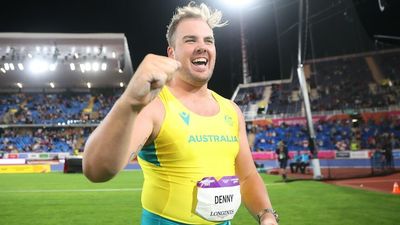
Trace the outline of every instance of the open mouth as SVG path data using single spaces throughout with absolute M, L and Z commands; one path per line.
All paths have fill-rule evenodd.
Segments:
M 198 66 L 203 65 L 203 66 L 207 65 L 208 61 L 206 58 L 197 58 L 193 60 L 192 63 L 193 64 Z

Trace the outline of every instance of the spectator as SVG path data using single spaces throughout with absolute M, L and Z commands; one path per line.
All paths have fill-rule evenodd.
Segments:
M 284 181 L 288 180 L 287 179 L 287 176 L 286 169 L 289 158 L 288 149 L 284 141 L 280 141 L 282 142 L 279 142 L 278 147 L 276 150 L 277 157 L 279 164 L 279 172 L 281 175 Z

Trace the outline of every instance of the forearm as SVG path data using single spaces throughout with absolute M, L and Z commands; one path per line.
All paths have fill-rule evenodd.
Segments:
M 93 182 L 101 182 L 109 180 L 125 166 L 129 158 L 130 152 L 129 148 L 134 122 L 138 112 L 138 110 L 132 109 L 129 104 L 125 103 L 120 97 L 105 118 L 90 136 L 85 145 L 83 163 L 83 170 L 86 177 Z
M 254 172 L 241 184 L 241 188 L 242 198 L 244 202 L 246 207 L 252 215 L 256 218 L 257 213 L 261 210 L 265 208 L 271 208 L 271 203 L 269 199 L 267 191 L 263 182 L 260 176 L 257 172 Z
M 268 212 L 265 213 L 264 209 L 272 210 L 272 205 L 263 181 L 259 174 L 255 171 L 248 176 L 245 181 L 240 184 L 241 188 L 242 198 L 245 205 L 247 209 L 254 218 L 262 225 L 276 225 L 277 223 L 273 214 Z M 257 217 L 261 215 L 261 218 Z

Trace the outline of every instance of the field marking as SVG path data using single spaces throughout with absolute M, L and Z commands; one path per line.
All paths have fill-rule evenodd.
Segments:
M 366 183 L 386 183 L 390 182 L 391 183 L 397 182 L 400 180 L 398 179 L 381 179 L 367 178 L 372 180 L 366 180 L 358 179 L 354 180 L 342 181 L 344 183 L 349 184 Z
M 111 188 L 107 189 L 51 189 L 23 190 L 0 190 L 0 193 L 52 193 L 71 192 L 125 192 L 136 191 L 140 191 L 143 189 L 141 188 Z
M 109 188 L 105 189 L 40 189 L 20 190 L 0 190 L 0 193 L 56 193 L 77 192 L 131 192 L 142 191 L 142 188 Z M 264 183 L 266 187 L 267 186 L 285 185 L 287 183 L 274 183 L 270 184 Z
M 265 183 L 264 182 L 265 186 L 269 187 L 267 186 L 274 186 L 285 185 L 288 183 L 283 182 L 281 183 L 273 183 L 269 184 Z

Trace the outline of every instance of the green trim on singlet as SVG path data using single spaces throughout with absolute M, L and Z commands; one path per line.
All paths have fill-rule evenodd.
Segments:
M 177 222 L 167 219 L 148 211 L 144 209 L 142 211 L 141 225 L 188 225 L 190 224 L 181 223 Z M 229 221 L 225 221 L 215 225 L 231 225 L 231 222 Z
M 160 166 L 160 162 L 159 161 L 156 152 L 156 150 L 154 142 L 153 142 L 149 145 L 147 145 L 142 148 L 138 155 L 140 158 L 144 160 L 157 166 Z

